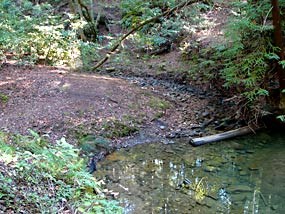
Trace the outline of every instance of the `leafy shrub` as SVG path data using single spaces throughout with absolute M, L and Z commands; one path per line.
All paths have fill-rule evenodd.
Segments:
M 128 27 L 126 28 L 131 27 L 139 23 L 140 22 L 158 15 L 164 10 L 175 5 L 175 0 L 157 0 L 153 1 L 133 0 L 122 0 L 121 3 L 120 7 L 122 11 L 123 15 L 123 19 L 122 20 L 123 26 Z
M 177 36 L 182 29 L 183 23 L 178 17 L 162 18 L 155 23 L 151 23 L 145 26 L 138 32 L 132 37 L 134 42 L 145 49 L 150 50 L 163 45 Z M 166 10 L 175 6 L 176 1 L 172 0 L 168 1 L 164 0 L 148 1 L 137 0 L 133 1 L 127 0 L 123 0 L 121 3 L 121 9 L 123 13 L 122 23 L 124 27 L 129 28 L 135 26 L 141 22 L 148 19 L 156 16 L 162 13 Z
M 266 96 L 269 94 L 268 90 L 268 83 L 264 80 L 270 76 L 271 63 L 272 59 L 279 59 L 276 54 L 276 49 L 273 44 L 272 38 L 273 34 L 273 27 L 270 18 L 271 6 L 270 1 L 260 1 L 255 3 L 242 1 L 243 2 L 234 2 L 233 9 L 235 16 L 231 18 L 227 27 L 226 30 L 227 43 L 222 44 L 218 44 L 208 53 L 199 55 L 198 66 L 205 69 L 213 73 L 207 73 L 207 76 L 216 77 L 218 76 L 224 79 L 224 86 L 228 88 L 232 87 L 236 88 L 236 92 L 247 98 L 251 104 L 256 101 L 262 96 Z M 280 1 L 281 5 L 285 6 L 285 1 Z M 207 55 L 211 55 L 210 59 Z
M 24 63 L 34 64 L 35 63 L 43 63 L 52 65 L 57 64 L 67 64 L 73 66 L 77 66 L 74 64 L 80 56 L 80 49 L 81 43 L 77 37 L 77 30 L 86 24 L 85 22 L 78 20 L 77 17 L 70 14 L 65 14 L 63 19 L 63 14 L 56 15 L 54 7 L 47 3 L 33 5 L 31 1 L 25 0 L 17 2 L 10 0 L 4 0 L 0 2 L 0 17 L 1 21 L 0 26 L 0 47 L 1 51 L 0 56 L 10 53 L 17 59 Z M 68 15 L 72 28 L 66 30 L 64 24 Z
M 81 40 L 79 49 L 81 54 L 80 53 L 80 57 L 82 65 L 81 65 L 84 69 L 88 69 L 91 68 L 95 60 L 100 58 L 100 54 L 99 56 L 97 49 L 98 51 L 100 49 L 100 45 L 98 44 L 93 43 L 89 42 L 82 42 Z
M 34 132 L 31 132 L 34 137 L 24 137 L 22 136 L 10 137 L 6 134 L 0 133 L 0 195 L 0 207 L 3 212 L 11 212 L 46 213 L 55 213 L 67 211 L 86 213 L 122 213 L 121 209 L 115 201 L 107 201 L 104 197 L 100 190 L 100 186 L 93 176 L 85 171 L 86 163 L 83 159 L 79 157 L 79 150 L 70 145 L 63 139 L 57 141 L 55 145 L 48 145 L 45 140 Z
M 226 87 L 234 85 L 239 87 L 246 97 L 251 101 L 255 100 L 256 97 L 260 95 L 266 95 L 265 86 L 262 84 L 266 73 L 269 69 L 268 56 L 274 54 L 274 48 L 272 45 L 271 37 L 273 28 L 272 25 L 264 25 L 263 21 L 266 15 L 266 12 L 270 11 L 270 3 L 262 1 L 256 5 L 245 3 L 241 3 L 236 5 L 240 10 L 236 18 L 230 22 L 228 34 L 230 39 L 229 45 L 223 50 L 219 52 L 224 64 L 224 68 L 221 70 L 221 74 L 225 81 L 225 85 Z

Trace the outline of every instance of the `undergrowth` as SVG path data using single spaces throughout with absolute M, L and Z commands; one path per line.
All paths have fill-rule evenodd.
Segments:
M 282 64 L 277 54 L 279 50 L 274 46 L 273 35 L 273 28 L 271 10 L 271 2 L 268 0 L 264 1 L 234 1 L 230 6 L 232 14 L 228 21 L 228 25 L 225 28 L 225 41 L 218 44 L 214 44 L 210 47 L 192 47 L 190 63 L 193 68 L 191 72 L 192 76 L 196 74 L 212 80 L 218 86 L 223 85 L 225 91 L 234 98 L 234 101 L 239 104 L 240 110 L 244 112 L 249 111 L 251 117 L 257 118 L 259 114 L 262 114 L 264 108 L 271 95 L 271 91 L 278 87 L 278 81 L 274 72 L 274 62 Z M 285 0 L 280 0 L 279 2 L 282 15 L 285 9 Z M 285 23 L 282 22 L 283 33 L 285 33 Z
M 99 182 L 90 174 L 86 170 L 86 163 L 79 155 L 79 150 L 66 142 L 64 138 L 58 141 L 53 145 L 49 144 L 35 132 L 31 131 L 32 136 L 13 136 L 0 132 L 0 210 L 6 213 L 63 213 L 67 212 L 72 213 L 122 213 L 121 209 L 116 201 L 106 200 L 103 193 L 101 192 Z
M 6 61 L 6 58 L 17 60 L 18 64 L 35 64 L 58 65 L 67 65 L 75 68 L 80 67 L 86 67 L 90 66 L 90 62 L 94 59 L 94 54 L 98 49 L 98 44 L 96 47 L 95 43 L 81 40 L 79 34 L 86 24 L 86 21 L 80 19 L 78 15 L 66 12 L 61 12 L 57 11 L 57 7 L 48 3 L 48 1 L 36 4 L 32 1 L 26 0 L 20 1 L 4 0 L 0 2 L 0 17 L 1 21 L 0 26 L 0 61 Z
M 149 53 L 161 47 L 169 46 L 169 49 L 171 49 L 171 44 L 179 40 L 183 33 L 189 33 L 189 29 L 194 22 L 197 22 L 197 17 L 202 8 L 207 10 L 210 6 L 203 3 L 198 2 L 189 7 L 185 7 L 180 11 L 178 11 L 171 16 L 166 17 L 162 17 L 154 23 L 147 24 L 139 31 L 130 36 L 131 39 L 136 45 L 139 49 L 143 49 Z M 121 22 L 124 28 L 129 28 L 133 27 L 137 25 L 141 22 L 158 15 L 172 8 L 183 1 L 177 0 L 162 0 L 152 1 L 134 0 L 136 1 L 128 0 L 123 0 L 120 7 L 123 15 Z

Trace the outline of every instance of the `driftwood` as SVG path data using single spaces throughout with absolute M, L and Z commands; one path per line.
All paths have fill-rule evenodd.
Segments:
M 159 18 L 172 15 L 175 11 L 180 10 L 185 7 L 191 4 L 198 3 L 196 2 L 201 2 L 208 3 L 207 0 L 188 0 L 176 6 L 171 9 L 164 12 L 154 17 L 141 22 L 136 26 L 129 31 L 119 39 L 118 40 L 111 48 L 104 58 L 99 61 L 92 69 L 94 71 L 103 65 L 120 46 L 123 41 L 130 35 L 139 30 L 144 26 L 150 23 L 157 21 Z
M 244 127 L 229 131 L 222 133 L 209 136 L 204 137 L 196 138 L 190 140 L 190 144 L 194 146 L 200 146 L 208 143 L 220 141 L 244 135 L 252 133 L 254 133 L 254 130 L 248 126 Z

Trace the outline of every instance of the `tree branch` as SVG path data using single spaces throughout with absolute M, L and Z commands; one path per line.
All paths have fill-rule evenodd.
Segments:
M 188 0 L 176 6 L 169 10 L 165 11 L 165 12 L 154 17 L 141 22 L 136 26 L 129 31 L 118 40 L 113 46 L 110 50 L 105 56 L 105 57 L 98 62 L 92 69 L 94 71 L 100 67 L 109 59 L 111 55 L 115 53 L 115 52 L 119 47 L 122 42 L 130 35 L 139 30 L 144 26 L 150 23 L 157 21 L 159 18 L 167 16 L 172 15 L 175 11 L 180 10 L 185 7 L 192 4 L 199 2 L 208 3 L 208 1 L 204 0 Z

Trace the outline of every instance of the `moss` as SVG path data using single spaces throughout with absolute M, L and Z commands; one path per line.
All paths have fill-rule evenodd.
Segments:
M 104 137 L 111 138 L 120 137 L 124 137 L 129 136 L 134 133 L 138 131 L 138 128 L 134 125 L 133 124 L 131 125 L 126 124 L 118 120 L 109 120 L 111 121 L 107 121 L 103 126 L 103 128 L 104 134 L 103 132 Z
M 110 150 L 110 141 L 107 139 L 102 137 L 89 134 L 85 135 L 80 138 L 78 143 L 80 148 L 81 148 L 83 152 L 90 153 L 95 153 L 99 152 L 103 149 L 104 150 Z
M 9 99 L 9 96 L 2 93 L 0 93 L 0 102 L 5 103 L 7 103 Z
M 153 119 L 158 119 L 164 116 L 164 112 L 160 111 L 155 114 Z
M 153 97 L 153 99 L 152 97 L 148 103 L 149 106 L 155 110 L 165 110 L 169 108 L 170 107 L 170 103 L 169 102 L 156 97 Z

